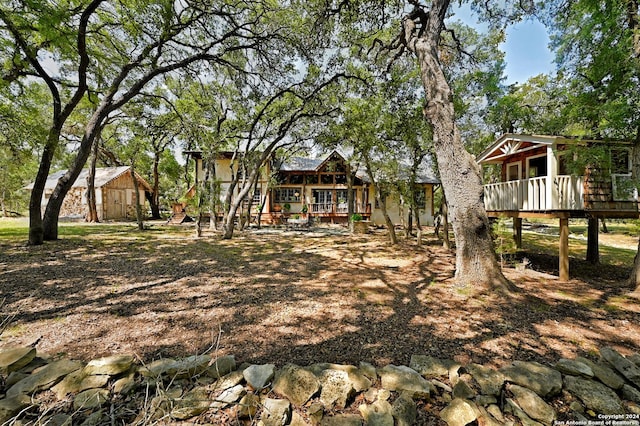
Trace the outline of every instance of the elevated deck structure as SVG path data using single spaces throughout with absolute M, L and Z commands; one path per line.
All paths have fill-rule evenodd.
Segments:
M 514 219 L 514 238 L 518 247 L 522 244 L 521 231 L 523 218 L 555 218 L 559 220 L 560 228 L 559 257 L 559 278 L 566 281 L 569 277 L 568 245 L 569 227 L 569 218 L 586 218 L 589 224 L 587 260 L 596 263 L 598 259 L 598 219 L 603 218 L 638 218 L 638 194 L 631 183 L 631 142 L 590 140 L 557 136 L 505 134 L 477 157 L 481 166 L 498 165 L 500 180 L 484 185 L 484 203 L 489 217 L 509 217 Z M 579 173 L 569 173 L 574 159 L 587 149 L 597 149 L 604 154 L 602 164 L 589 164 Z

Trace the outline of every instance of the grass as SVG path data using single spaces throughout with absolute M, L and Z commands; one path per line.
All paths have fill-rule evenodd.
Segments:
M 639 221 L 631 220 L 623 221 L 610 221 L 606 224 L 609 230 L 608 234 L 600 233 L 600 239 L 599 250 L 601 263 L 619 266 L 631 266 L 637 250 L 622 247 L 618 245 L 631 246 L 637 244 L 638 226 Z M 550 235 L 542 234 L 538 232 L 524 231 L 522 235 L 523 243 L 523 249 L 529 252 L 541 254 L 557 254 L 559 247 L 559 227 L 557 221 L 550 221 L 532 220 L 531 222 L 545 225 Z M 587 246 L 586 235 L 587 231 L 586 220 L 570 220 L 569 256 L 581 259 L 586 259 Z M 511 230 L 502 225 L 496 227 L 495 232 L 499 241 L 511 241 Z M 517 251 L 514 244 L 500 244 L 503 253 L 514 255 Z M 617 244 L 615 246 L 608 244 Z

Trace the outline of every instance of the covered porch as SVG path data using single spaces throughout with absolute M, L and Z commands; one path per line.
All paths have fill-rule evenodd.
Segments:
M 484 185 L 484 203 L 489 217 L 512 217 L 514 238 L 518 248 L 522 248 L 522 218 L 551 218 L 559 220 L 559 279 L 569 280 L 568 246 L 569 242 L 569 220 L 573 218 L 584 218 L 588 220 L 588 241 L 587 260 L 596 264 L 599 258 L 598 245 L 598 221 L 602 218 L 638 218 L 637 194 L 629 189 L 628 183 L 631 167 L 628 143 L 581 140 L 556 136 L 546 136 L 505 134 L 477 157 L 480 166 L 497 165 L 500 175 L 499 182 L 492 182 Z M 607 166 L 601 165 L 585 168 L 584 173 L 568 174 L 568 163 L 575 147 L 588 148 L 596 145 L 609 151 L 611 159 Z

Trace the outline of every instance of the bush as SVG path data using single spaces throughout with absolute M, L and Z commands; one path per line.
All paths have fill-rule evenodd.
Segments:
M 358 213 L 355 213 L 351 215 L 351 221 L 355 222 L 359 221 L 362 221 L 363 219 L 362 215 Z

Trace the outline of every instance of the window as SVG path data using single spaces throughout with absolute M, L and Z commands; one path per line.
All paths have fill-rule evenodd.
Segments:
M 547 160 L 546 155 L 536 157 L 532 157 L 528 159 L 528 178 L 542 177 L 547 176 Z
M 507 164 L 507 181 L 512 181 L 521 179 L 520 178 L 520 162 L 514 162 L 516 163 L 511 163 Z
M 611 174 L 626 174 L 630 173 L 630 157 L 628 149 L 611 149 Z
M 335 183 L 345 185 L 347 182 L 347 178 L 346 174 L 338 174 L 336 175 L 335 176 Z
M 299 174 L 289 175 L 289 183 L 292 184 L 302 184 L 304 179 L 303 175 Z
M 321 178 L 321 183 L 324 184 L 332 184 L 334 183 L 332 174 L 323 174 L 319 177 Z
M 307 175 L 306 178 L 306 184 L 317 184 L 318 182 L 318 175 Z
M 275 202 L 277 203 L 296 202 L 300 202 L 301 188 L 279 188 L 275 190 Z

